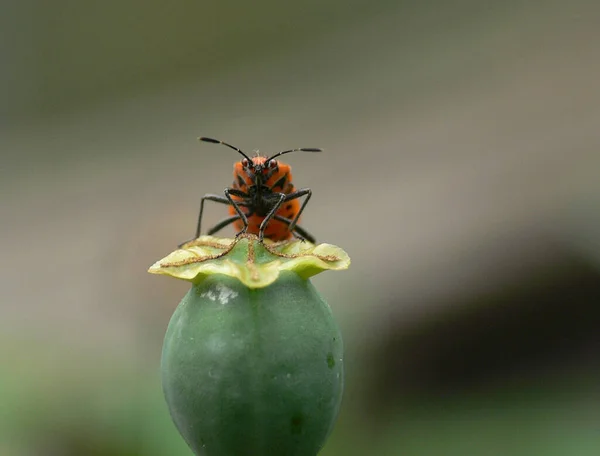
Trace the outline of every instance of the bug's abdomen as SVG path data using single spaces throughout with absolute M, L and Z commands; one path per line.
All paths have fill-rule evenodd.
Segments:
M 283 241 L 291 238 L 292 234 L 288 228 L 288 224 L 274 219 L 271 219 L 266 228 L 264 234 L 265 237 L 274 241 Z M 300 201 L 297 199 L 283 203 L 276 214 L 292 221 L 300 209 Z M 248 216 L 248 233 L 258 235 L 260 226 L 265 217 L 257 215 Z M 237 233 L 244 228 L 242 220 L 236 220 L 233 225 Z M 237 213 L 232 205 L 228 209 L 230 215 L 236 215 Z M 249 208 L 241 206 L 241 210 L 245 213 L 249 213 Z M 292 191 L 296 190 L 292 188 Z

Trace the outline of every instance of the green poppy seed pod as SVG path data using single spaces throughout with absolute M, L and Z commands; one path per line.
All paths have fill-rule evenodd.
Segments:
M 195 454 L 206 456 L 316 456 L 331 431 L 339 409 L 343 388 L 343 351 L 341 335 L 330 308 L 307 278 L 327 269 L 346 269 L 349 264 L 349 257 L 339 248 L 324 244 L 317 246 L 296 241 L 281 243 L 259 243 L 255 236 L 242 236 L 236 240 L 215 238 L 205 236 L 184 246 L 151 267 L 150 272 L 168 275 L 193 282 L 193 286 L 178 306 L 170 321 L 164 342 L 161 369 L 165 397 L 175 425 Z

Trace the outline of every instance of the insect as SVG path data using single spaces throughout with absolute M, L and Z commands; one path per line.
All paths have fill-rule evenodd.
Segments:
M 211 235 L 232 223 L 238 231 L 236 237 L 244 233 L 257 234 L 261 243 L 265 237 L 274 241 L 288 240 L 293 236 L 314 243 L 316 238 L 296 224 L 311 197 L 312 191 L 308 188 L 296 189 L 292 182 L 291 167 L 275 159 L 282 155 L 297 151 L 306 152 L 322 152 L 321 148 L 300 148 L 282 151 L 268 158 L 258 155 L 251 158 L 238 148 L 219 140 L 200 136 L 199 140 L 226 146 L 236 151 L 243 156 L 242 160 L 234 164 L 234 180 L 232 186 L 224 189 L 224 196 L 213 194 L 205 194 L 201 200 L 195 239 L 200 236 L 203 211 L 205 201 L 212 201 L 228 205 L 230 216 L 224 219 L 208 230 L 207 234 Z M 302 204 L 298 199 L 305 196 Z

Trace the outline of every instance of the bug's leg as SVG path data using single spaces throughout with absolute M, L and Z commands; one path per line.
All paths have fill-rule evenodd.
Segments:
M 237 202 L 233 200 L 232 195 L 243 198 L 248 198 L 248 195 L 244 192 L 240 190 L 231 188 L 226 188 L 224 191 L 225 196 L 227 199 L 229 204 L 233 206 L 239 217 L 242 221 L 244 225 L 241 231 L 236 234 L 236 238 L 243 234 L 247 232 L 248 226 L 248 222 L 246 214 L 244 214 L 240 207 L 240 205 L 244 206 L 247 205 L 243 202 Z
M 211 235 L 219 231 L 223 228 L 239 219 L 240 219 L 239 215 L 236 215 L 232 216 L 222 220 L 210 229 L 208 230 L 207 235 Z
M 201 228 L 201 224 L 203 212 L 204 204 L 205 201 L 212 201 L 221 203 L 229 205 L 229 201 L 224 197 L 220 195 L 212 194 L 207 194 L 202 197 L 200 207 L 198 218 L 196 233 L 194 238 L 184 242 L 178 245 L 179 249 L 185 244 L 191 241 L 196 239 L 200 236 Z
M 264 238 L 264 231 L 266 227 L 269 222 L 274 216 L 285 200 L 287 195 L 283 193 L 276 193 L 272 196 L 277 196 L 278 200 L 267 214 L 261 223 L 259 229 L 259 241 L 262 242 Z
M 305 195 L 307 195 L 303 202 L 298 212 L 292 221 L 289 226 L 289 230 L 293 232 L 296 227 L 296 224 L 312 195 L 312 190 L 308 188 L 304 188 L 306 189 L 301 189 L 286 195 L 284 202 L 299 198 Z
M 229 201 L 224 197 L 220 195 L 211 194 L 207 194 L 202 197 L 200 207 L 197 226 L 195 237 L 196 240 L 200 235 L 201 229 L 201 224 L 203 212 L 204 202 L 208 200 L 208 201 L 212 201 L 217 202 L 228 205 Z
M 296 225 L 292 234 L 297 238 L 302 241 L 307 241 L 311 243 L 316 244 L 316 240 L 313 235 L 312 235 L 300 226 Z M 284 223 L 289 226 L 293 221 L 289 219 L 275 214 L 274 219 Z

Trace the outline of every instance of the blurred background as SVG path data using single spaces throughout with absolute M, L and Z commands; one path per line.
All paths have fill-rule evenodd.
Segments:
M 240 157 L 224 148 L 196 142 L 199 134 L 223 139 L 249 152 L 258 149 L 267 154 L 294 147 L 324 147 L 326 154 L 289 155 L 296 185 L 314 189 L 302 225 L 323 241 L 343 246 L 354 260 L 349 272 L 324 274 L 313 280 L 329 302 L 344 332 L 348 383 L 340 418 L 321 455 L 558 455 L 600 455 L 600 7 L 594 2 L 541 0 L 537 2 L 308 0 L 303 2 L 104 1 L 100 2 L 7 0 L 0 16 L 0 152 L 0 250 L 2 254 L 0 285 L 0 454 L 6 456 L 191 456 L 169 418 L 159 382 L 160 349 L 168 320 L 189 284 L 146 274 L 148 267 L 194 233 L 200 197 L 231 184 L 232 163 Z M 224 207 L 207 207 L 205 227 L 223 217 Z

